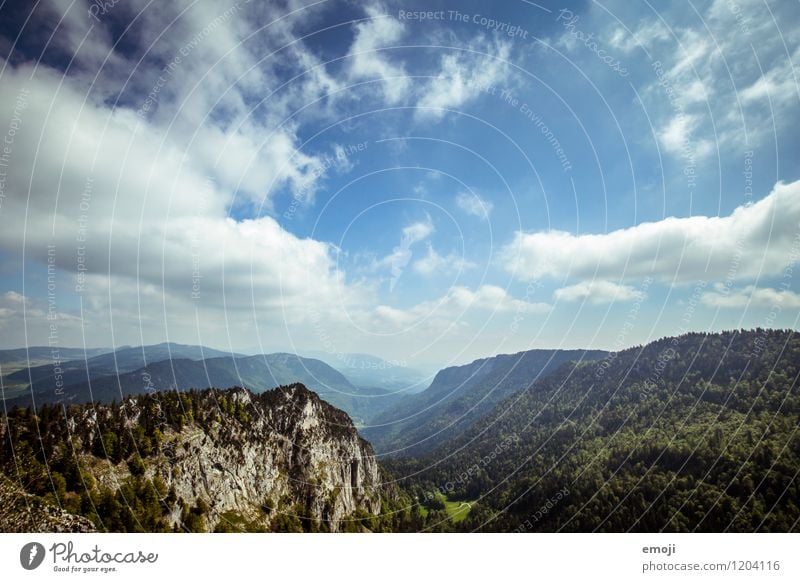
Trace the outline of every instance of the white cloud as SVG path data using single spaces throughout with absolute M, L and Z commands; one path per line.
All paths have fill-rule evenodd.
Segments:
M 505 289 L 492 285 L 483 285 L 474 291 L 462 286 L 453 287 L 439 299 L 423 302 L 409 308 L 404 309 L 383 305 L 378 306 L 369 317 L 370 328 L 380 332 L 390 332 L 397 333 L 423 324 L 436 329 L 444 329 L 463 323 L 468 315 L 477 311 L 490 312 L 494 314 L 521 313 L 544 313 L 550 310 L 551 306 L 545 303 L 535 303 L 513 298 Z
M 473 292 L 464 287 L 453 287 L 446 297 L 446 302 L 453 305 L 459 309 L 467 309 L 471 308 L 482 309 L 500 312 L 510 312 L 527 310 L 529 312 L 545 312 L 551 309 L 549 305 L 542 303 L 532 303 L 511 297 L 505 289 L 492 285 L 483 285 Z
M 671 155 L 681 155 L 675 144 L 681 141 L 681 136 L 691 132 L 695 135 L 695 157 L 700 158 L 715 147 L 738 150 L 743 142 L 753 147 L 767 140 L 773 140 L 773 124 L 776 119 L 785 119 L 799 104 L 794 70 L 800 54 L 795 42 L 786 41 L 797 36 L 796 26 L 787 24 L 796 21 L 796 6 L 782 4 L 771 7 L 769 17 L 764 17 L 764 5 L 760 2 L 717 0 L 697 17 L 684 25 L 680 9 L 664 11 L 664 18 L 672 24 L 668 39 L 659 37 L 659 46 L 648 47 L 651 59 L 663 63 L 664 79 L 655 79 L 639 93 L 645 97 L 649 115 L 661 129 L 659 137 Z M 792 123 L 778 123 L 778 132 L 787 131 Z M 679 106 L 686 117 L 682 122 L 675 113 Z M 624 36 L 618 36 L 619 43 L 624 43 Z
M 441 255 L 429 244 L 426 256 L 414 262 L 412 266 L 415 271 L 420 274 L 426 276 L 456 273 L 469 268 L 474 268 L 476 264 L 452 252 L 446 256 Z
M 444 116 L 447 109 L 456 109 L 475 99 L 485 92 L 488 87 L 492 87 L 504 82 L 509 74 L 508 60 L 510 55 L 510 42 L 501 42 L 493 45 L 478 42 L 469 47 L 470 52 L 446 54 L 441 57 L 439 74 L 423 87 L 421 97 L 417 103 L 417 116 L 422 119 L 431 118 L 438 119 Z
M 410 224 L 402 228 L 399 244 L 395 246 L 390 254 L 377 260 L 373 260 L 369 270 L 375 271 L 384 268 L 390 268 L 401 271 L 411 260 L 413 256 L 412 247 L 416 244 L 423 241 L 429 237 L 435 232 L 435 228 L 430 217 L 428 215 L 425 220 L 417 221 Z
M 702 159 L 713 151 L 713 144 L 708 140 L 697 138 L 695 135 L 700 124 L 700 116 L 681 113 L 672 117 L 666 126 L 659 134 L 659 139 L 666 151 L 675 156 L 681 156 L 698 160 Z
M 16 333 L 21 329 L 39 332 L 44 336 L 49 332 L 51 323 L 62 329 L 74 329 L 79 321 L 79 317 L 62 311 L 54 311 L 52 317 L 48 319 L 48 306 L 47 301 L 33 299 L 14 291 L 7 291 L 0 295 L 0 328 L 7 334 Z
M 605 304 L 617 301 L 623 302 L 643 299 L 645 295 L 640 291 L 628 285 L 623 285 L 603 280 L 591 280 L 558 289 L 554 292 L 554 298 L 559 301 L 573 302 L 586 300 L 594 304 Z
M 402 23 L 386 14 L 386 10 L 381 5 L 370 5 L 364 8 L 370 20 L 356 24 L 354 39 L 349 51 L 348 74 L 351 80 L 381 80 L 381 90 L 386 101 L 391 104 L 400 102 L 407 97 L 411 84 L 403 65 L 392 60 L 391 50 L 385 51 L 380 49 L 390 47 L 399 41 L 405 34 L 405 28 Z
M 435 230 L 434 226 L 429 216 L 425 221 L 418 221 L 407 226 L 402 229 L 402 234 L 401 245 L 408 247 L 429 237 Z
M 470 215 L 476 216 L 487 220 L 493 208 L 493 203 L 473 193 L 461 192 L 456 196 L 456 203 L 460 209 Z
M 792 103 L 796 103 L 798 95 L 798 87 L 794 77 L 794 70 L 790 60 L 781 65 L 771 69 L 756 79 L 753 83 L 741 90 L 740 97 L 743 102 L 748 105 L 754 105 L 759 104 L 767 107 L 784 106 Z M 793 58 L 800 61 L 800 50 L 797 50 Z
M 723 284 L 717 284 L 714 291 L 704 293 L 701 298 L 702 303 L 711 307 L 740 309 L 747 307 L 770 307 L 778 306 L 782 309 L 790 309 L 795 310 L 800 309 L 800 295 L 790 290 L 777 290 L 773 288 L 765 287 L 758 288 L 752 285 L 736 289 L 727 289 Z
M 262 199 L 273 184 L 307 195 L 318 175 L 313 170 L 316 158 L 296 154 L 292 135 L 278 131 L 263 148 L 253 135 L 258 125 L 240 131 L 209 121 L 186 133 L 181 129 L 162 126 L 158 118 L 143 121 L 127 106 L 110 107 L 86 99 L 80 79 L 61 78 L 59 73 L 40 64 L 34 75 L 31 66 L 5 67 L 0 84 L 0 101 L 13 104 L 23 86 L 29 92 L 14 140 L 2 206 L 4 227 L 0 231 L 0 248 L 10 255 L 33 262 L 27 271 L 34 274 L 47 260 L 47 244 L 55 244 L 59 283 L 59 314 L 65 318 L 75 280 L 79 249 L 87 277 L 83 297 L 87 325 L 126 324 L 114 334 L 130 343 L 141 338 L 194 337 L 201 328 L 213 328 L 212 338 L 224 337 L 228 324 L 241 331 L 240 323 L 247 318 L 275 328 L 290 320 L 299 327 L 309 321 L 309 304 L 333 318 L 345 307 L 373 302 L 366 287 L 347 283 L 335 260 L 338 249 L 326 243 L 293 235 L 267 215 L 242 221 L 227 217 L 237 186 L 253 189 Z M 15 315 L 9 294 L 1 307 L 6 321 Z M 44 291 L 33 278 L 26 293 L 36 297 Z M 7 127 L 13 107 L 0 114 L 0 125 Z M 42 316 L 41 307 L 34 304 L 25 311 L 30 316 Z M 64 336 L 61 341 L 81 342 L 81 335 Z M 93 334 L 93 341 L 111 343 L 108 337 Z M 199 294 L 192 298 L 194 280 L 199 281 Z M 31 330 L 38 324 L 29 318 Z
M 657 20 L 643 22 L 637 29 L 633 30 L 631 34 L 622 28 L 618 27 L 614 29 L 609 38 L 609 45 L 626 53 L 631 53 L 636 49 L 641 47 L 648 49 L 659 43 L 671 39 L 669 31 L 661 21 Z
M 524 279 L 571 276 L 583 279 L 608 279 L 633 278 L 652 275 L 666 281 L 721 280 L 726 277 L 742 278 L 778 274 L 791 261 L 792 251 L 798 243 L 797 225 L 800 220 L 800 181 L 788 184 L 779 182 L 770 194 L 758 202 L 735 209 L 731 215 L 720 217 L 699 216 L 684 218 L 669 217 L 657 222 L 646 223 L 604 234 L 575 235 L 561 231 L 531 233 L 517 232 L 513 241 L 501 250 L 500 259 L 506 269 Z
M 372 272 L 389 268 L 391 275 L 389 287 L 392 292 L 414 256 L 413 246 L 427 239 L 436 231 L 430 216 L 426 216 L 425 220 L 417 221 L 402 228 L 399 244 L 392 248 L 392 252 L 386 256 L 379 259 L 373 258 L 368 270 Z
M 677 58 L 671 70 L 671 75 L 674 79 L 683 73 L 690 73 L 694 75 L 701 64 L 705 65 L 710 57 L 715 51 L 715 47 L 712 39 L 704 32 L 692 29 L 683 29 L 680 34 Z

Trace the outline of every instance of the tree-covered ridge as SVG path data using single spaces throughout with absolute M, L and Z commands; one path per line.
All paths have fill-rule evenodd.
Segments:
M 0 469 L 11 481 L 44 502 L 87 517 L 102 531 L 328 531 L 338 519 L 339 531 L 795 531 L 800 529 L 797 476 L 800 469 L 800 397 L 797 384 L 800 367 L 800 341 L 794 332 L 759 330 L 716 334 L 690 334 L 607 355 L 603 360 L 566 364 L 504 400 L 484 418 L 425 457 L 386 461 L 380 480 L 369 445 L 361 439 L 347 414 L 325 403 L 301 385 L 285 386 L 257 396 L 243 389 L 167 392 L 126 398 L 121 404 L 12 409 L 0 424 Z M 240 481 L 246 487 L 256 486 L 256 506 L 233 511 L 219 509 L 219 498 L 229 495 L 228 488 L 202 486 L 207 474 L 190 478 L 200 489 L 188 487 L 186 471 L 197 470 L 191 459 L 200 455 L 225 474 L 274 454 L 282 458 L 275 473 L 261 471 L 258 478 Z M 349 485 L 359 479 L 375 486 L 361 491 L 344 508 L 342 499 L 353 492 Z M 264 476 L 291 484 L 265 492 L 257 487 Z M 269 444 L 244 458 L 256 442 Z
M 689 334 L 612 354 L 604 360 L 575 367 L 567 365 L 534 387 L 501 403 L 492 414 L 469 431 L 424 458 L 390 462 L 389 466 L 396 475 L 415 475 L 402 481 L 413 496 L 425 503 L 436 492 L 448 492 L 449 498 L 473 500 L 469 516 L 457 525 L 462 530 L 513 531 L 798 531 L 800 521 L 798 477 L 800 458 L 798 371 L 800 364 L 800 339 L 795 332 L 760 330 L 714 334 Z M 508 443 L 505 449 L 496 454 L 498 443 Z
M 557 350 L 536 349 L 512 354 L 505 354 L 477 360 L 466 365 L 448 367 L 438 372 L 429 388 L 418 394 L 409 395 L 372 420 L 374 426 L 363 429 L 364 435 L 379 452 L 401 456 L 418 456 L 429 452 L 448 440 L 462 433 L 473 424 L 491 412 L 498 403 L 513 394 L 530 387 L 567 362 L 581 363 L 604 358 L 608 353 L 597 350 Z
M 359 437 L 348 415 L 320 400 L 318 396 L 301 385 L 290 385 L 256 395 L 242 389 L 169 392 L 126 398 L 122 403 L 107 405 L 42 406 L 36 413 L 28 408 L 14 408 L 0 423 L 0 470 L 28 492 L 70 513 L 87 516 L 101 531 L 205 531 L 213 528 L 219 531 L 325 531 L 327 523 L 312 511 L 317 482 L 305 472 L 310 467 L 324 466 L 333 473 L 354 463 L 365 463 L 364 457 L 350 457 L 341 452 L 348 446 L 371 456 L 369 445 Z M 225 511 L 211 519 L 216 500 L 203 495 L 186 498 L 181 472 L 199 446 L 215 447 L 211 451 L 225 451 L 231 458 L 214 457 L 209 461 L 219 473 L 235 471 L 237 462 L 249 462 L 238 453 L 250 445 L 267 443 L 266 454 L 274 454 L 274 459 L 263 461 L 278 483 L 284 483 L 281 495 L 263 496 L 252 512 Z M 377 516 L 357 505 L 354 513 L 345 519 L 343 528 L 382 527 Z M 303 447 L 308 442 L 318 442 L 321 451 L 338 450 L 339 456 L 312 463 L 308 457 L 318 452 Z M 336 497 L 344 494 L 340 487 L 332 490 L 325 509 L 335 511 Z M 380 490 L 364 492 L 367 497 L 380 496 Z M 354 468 L 351 477 L 354 488 L 356 477 Z

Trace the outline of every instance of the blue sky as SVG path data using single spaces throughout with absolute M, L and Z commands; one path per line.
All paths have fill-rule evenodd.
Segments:
M 359 351 L 417 365 L 442 365 L 536 347 L 622 348 L 681 332 L 750 327 L 796 327 L 800 293 L 793 270 L 800 248 L 799 106 L 800 8 L 796 3 L 727 1 L 658 4 L 618 2 L 299 2 L 204 2 L 161 5 L 125 1 L 110 5 L 48 0 L 30 13 L 26 2 L 0 7 L 0 132 L 11 138 L 0 207 L 0 328 L 5 347 L 48 343 L 54 321 L 58 345 L 113 345 L 176 341 L 233 349 Z M 48 244 L 53 245 L 53 266 L 48 274 Z

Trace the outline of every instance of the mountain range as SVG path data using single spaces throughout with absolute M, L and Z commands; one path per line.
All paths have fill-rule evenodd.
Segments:
M 610 355 L 599 362 L 567 363 L 538 382 L 506 399 L 470 428 L 425 455 L 386 460 L 384 464 L 415 499 L 436 504 L 439 496 L 470 505 L 469 515 L 456 525 L 460 531 L 498 531 L 713 532 L 796 531 L 800 525 L 800 485 L 797 478 L 800 473 L 800 337 L 793 331 L 757 330 L 706 334 L 696 333 L 665 339 Z M 442 514 L 429 529 L 452 529 L 454 524 Z
M 429 385 L 433 374 L 408 366 L 405 362 L 395 361 L 388 361 L 373 355 L 358 353 L 333 353 L 321 351 L 305 353 L 307 357 L 318 359 L 326 363 L 346 376 L 350 382 L 357 386 L 372 387 L 395 393 L 412 394 L 424 391 Z
M 576 532 L 797 531 L 800 518 L 798 476 L 800 472 L 800 339 L 793 330 L 757 330 L 714 333 L 690 333 L 615 352 L 584 350 L 537 350 L 497 356 L 441 370 L 423 393 L 402 395 L 356 386 L 326 363 L 289 354 L 165 360 L 116 375 L 98 375 L 89 382 L 69 385 L 71 400 L 48 400 L 46 377 L 34 387 L 37 409 L 30 409 L 30 397 L 7 399 L 5 420 L 0 425 L 3 447 L 3 491 L 29 496 L 55 530 L 162 531 L 173 529 L 232 531 L 572 531 Z M 24 516 L 12 511 L 0 526 L 25 530 Z M 140 500 L 126 510 L 120 508 L 119 495 Z M 288 377 L 304 381 L 274 389 Z M 204 386 L 245 388 L 192 390 Z M 95 405 L 77 405 L 89 395 Z M 384 403 L 373 408 L 362 403 L 374 400 Z M 375 442 L 379 462 L 367 441 Z M 270 494 L 258 485 L 271 482 Z M 362 425 L 358 437 L 352 417 Z M 341 411 L 326 403 L 339 400 Z
M 327 401 L 345 410 L 358 423 L 389 405 L 400 396 L 381 389 L 355 386 L 339 372 L 319 360 L 283 353 L 252 356 L 230 355 L 209 348 L 176 344 L 161 344 L 134 348 L 126 348 L 89 358 L 36 366 L 16 371 L 4 377 L 4 383 L 18 386 L 16 392 L 8 391 L 6 401 L 9 406 L 21 406 L 64 403 L 110 403 L 130 395 L 171 390 L 183 391 L 195 388 L 241 386 L 258 393 L 280 385 L 300 382 L 317 392 Z
M 446 368 L 437 373 L 430 387 L 421 393 L 407 396 L 381 414 L 376 415 L 362 432 L 380 454 L 413 455 L 428 451 L 463 431 L 495 408 L 499 402 L 520 391 L 530 389 L 539 381 L 561 366 L 571 362 L 575 365 L 605 357 L 607 352 L 595 350 L 533 350 L 481 359 L 466 365 Z

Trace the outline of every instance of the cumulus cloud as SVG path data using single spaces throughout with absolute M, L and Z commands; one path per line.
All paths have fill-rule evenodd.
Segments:
M 456 197 L 456 203 L 461 210 L 470 215 L 485 219 L 487 219 L 493 208 L 492 202 L 473 193 L 461 192 Z
M 539 302 L 535 303 L 514 298 L 503 288 L 492 285 L 483 285 L 474 290 L 461 286 L 453 287 L 439 299 L 423 302 L 406 309 L 380 305 L 369 315 L 371 328 L 386 332 L 396 332 L 423 324 L 438 328 L 446 328 L 455 325 L 470 312 L 481 311 L 498 314 L 511 313 L 544 313 L 552 309 L 549 304 Z
M 508 60 L 510 55 L 510 42 L 492 44 L 477 42 L 470 46 L 469 51 L 442 55 L 440 63 L 440 71 L 422 90 L 422 95 L 417 103 L 417 116 L 421 118 L 442 118 L 448 109 L 456 109 L 475 99 L 489 88 L 504 82 L 509 74 Z
M 303 197 L 313 194 L 320 158 L 297 152 L 293 134 L 285 129 L 263 132 L 264 118 L 236 128 L 221 120 L 191 125 L 192 107 L 177 112 L 165 97 L 156 116 L 142 116 L 129 106 L 111 107 L 88 96 L 81 76 L 70 77 L 44 65 L 6 65 L 0 85 L 0 101 L 12 104 L 24 94 L 3 191 L 0 248 L 10 255 L 41 264 L 47 261 L 48 245 L 53 245 L 59 276 L 59 317 L 68 317 L 66 307 L 77 303 L 72 291 L 79 286 L 87 326 L 114 322 L 128 342 L 147 337 L 162 341 L 169 329 L 185 338 L 196 334 L 202 326 L 214 326 L 215 337 L 229 325 L 238 326 L 241 318 L 260 318 L 263 325 L 275 326 L 291 318 L 298 326 L 309 320 L 308 305 L 318 305 L 332 313 L 358 296 L 357 305 L 367 302 L 365 288 L 347 283 L 335 260 L 338 249 L 327 243 L 291 234 L 269 215 L 236 220 L 227 213 L 243 190 L 252 190 L 252 200 L 269 200 L 274 190 L 282 187 Z M 43 312 L 35 302 L 16 309 L 6 295 L 2 313 L 6 325 L 25 309 L 32 327 Z M 174 125 L 163 125 L 160 115 L 172 106 Z M 0 116 L 0 124 L 7 128 L 14 108 L 6 108 Z M 29 291 L 36 295 L 37 284 L 31 282 Z
M 15 333 L 22 329 L 27 329 L 33 337 L 46 337 L 51 328 L 51 323 L 59 328 L 67 331 L 76 329 L 81 319 L 74 314 L 55 310 L 50 315 L 48 301 L 35 299 L 10 290 L 0 294 L 0 330 L 7 334 Z
M 7 291 L 4 293 L 0 294 L 0 327 L 6 327 L 15 322 L 21 322 L 23 317 L 23 312 L 27 309 L 28 313 L 35 317 L 41 317 L 45 315 L 45 311 L 39 306 L 34 307 L 31 300 L 23 295 L 14 291 Z
M 558 289 L 554 292 L 554 298 L 559 301 L 573 302 L 586 300 L 594 304 L 605 304 L 617 301 L 625 301 L 640 300 L 644 298 L 644 293 L 628 285 L 623 285 L 603 280 L 591 280 Z
M 645 86 L 640 93 L 645 96 L 649 113 L 659 131 L 659 138 L 668 153 L 676 157 L 684 155 L 676 145 L 690 132 L 693 137 L 694 157 L 700 159 L 714 148 L 739 148 L 744 141 L 752 147 L 766 140 L 773 140 L 773 122 L 799 106 L 794 71 L 800 51 L 795 47 L 792 54 L 787 53 L 787 46 L 781 34 L 776 34 L 775 23 L 795 19 L 795 7 L 780 5 L 771 10 L 772 18 L 762 18 L 763 5 L 756 2 L 730 2 L 726 0 L 715 0 L 711 5 L 700 11 L 699 20 L 672 26 L 666 35 L 658 32 L 658 26 L 651 22 L 644 22 L 637 36 L 662 64 L 665 76 Z M 617 38 L 624 45 L 624 36 L 617 34 Z M 680 20 L 670 13 L 668 20 Z M 683 115 L 675 115 L 678 107 Z
M 670 154 L 696 160 L 701 159 L 713 151 L 713 144 L 708 140 L 696 137 L 697 129 L 700 123 L 700 116 L 680 113 L 672 117 L 663 129 L 657 134 L 664 149 Z
M 604 234 L 574 235 L 563 230 L 532 233 L 517 232 L 512 242 L 501 249 L 500 260 L 506 269 L 524 279 L 535 279 L 541 277 L 573 277 L 583 279 L 609 279 L 634 278 L 652 275 L 664 281 L 681 281 L 734 279 L 777 274 L 792 260 L 792 250 L 798 243 L 797 225 L 800 220 L 800 181 L 787 184 L 779 181 L 769 195 L 757 202 L 736 208 L 730 215 L 717 217 L 698 216 L 685 218 L 669 217 L 657 222 L 645 223 Z
M 728 289 L 723 284 L 717 284 L 714 291 L 706 292 L 701 297 L 702 303 L 711 307 L 740 309 L 750 307 L 770 307 L 778 306 L 782 309 L 800 309 L 800 295 L 788 289 L 778 290 L 768 287 L 758 287 L 751 285 L 742 288 Z
M 446 256 L 440 254 L 429 244 L 426 256 L 414 262 L 413 267 L 414 271 L 422 275 L 426 276 L 456 273 L 469 268 L 474 268 L 476 264 L 455 253 L 451 253 Z
M 670 33 L 667 27 L 659 20 L 654 19 L 650 21 L 646 21 L 640 24 L 639 27 L 629 32 L 620 27 L 615 28 L 609 37 L 609 44 L 613 47 L 627 53 L 633 52 L 636 48 L 642 48 L 647 49 L 659 43 L 670 39 Z
M 423 221 L 417 221 L 407 226 L 402 229 L 402 235 L 401 244 L 404 246 L 409 246 L 427 238 L 436 230 L 429 216 L 427 219 Z
M 391 58 L 391 50 L 380 50 L 389 48 L 399 41 L 405 34 L 405 26 L 396 19 L 389 16 L 381 5 L 367 5 L 365 9 L 369 20 L 356 24 L 354 39 L 349 52 L 348 75 L 352 81 L 380 79 L 384 98 L 390 103 L 396 103 L 406 98 L 411 87 L 411 83 L 402 64 Z
M 384 268 L 391 268 L 395 275 L 399 276 L 401 270 L 407 266 L 413 257 L 412 247 L 418 243 L 423 241 L 432 235 L 435 231 L 435 227 L 429 215 L 423 220 L 412 222 L 401 229 L 401 234 L 399 243 L 393 248 L 391 253 L 379 259 L 372 262 L 371 270 L 378 270 Z

